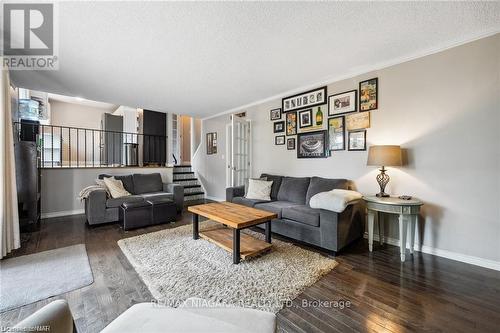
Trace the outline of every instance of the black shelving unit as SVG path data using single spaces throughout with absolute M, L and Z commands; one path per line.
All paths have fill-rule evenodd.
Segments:
M 16 166 L 16 180 L 18 196 L 18 207 L 20 228 L 22 232 L 29 232 L 37 230 L 40 226 L 41 208 L 41 178 L 40 169 L 38 168 L 40 156 L 36 141 L 22 141 L 20 140 L 14 143 Z

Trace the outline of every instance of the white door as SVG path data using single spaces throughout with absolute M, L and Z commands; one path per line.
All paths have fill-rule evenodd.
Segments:
M 226 177 L 231 187 L 243 185 L 245 184 L 245 180 L 250 177 L 251 171 L 251 122 L 240 117 L 233 115 L 231 117 L 231 123 L 228 129 L 228 142 L 230 147 L 228 147 L 227 156 L 228 166 L 227 171 L 228 173 Z

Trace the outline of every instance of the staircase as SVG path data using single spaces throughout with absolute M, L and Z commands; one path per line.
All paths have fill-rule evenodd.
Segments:
M 191 165 L 175 165 L 173 172 L 173 182 L 184 186 L 184 201 L 200 200 L 204 199 L 205 195 L 201 186 L 199 182 L 191 168 Z

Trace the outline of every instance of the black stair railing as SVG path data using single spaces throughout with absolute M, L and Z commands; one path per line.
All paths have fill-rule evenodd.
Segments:
M 143 134 L 64 126 L 33 124 L 14 122 L 14 133 L 18 140 L 36 140 L 39 152 L 39 168 L 77 168 L 100 167 L 149 166 L 162 166 L 166 165 L 167 136 Z

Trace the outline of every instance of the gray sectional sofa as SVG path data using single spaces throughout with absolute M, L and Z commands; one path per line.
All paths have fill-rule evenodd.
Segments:
M 341 213 L 320 209 L 314 209 L 309 206 L 310 197 L 318 193 L 338 189 L 348 189 L 349 181 L 345 179 L 329 179 L 317 177 L 305 177 L 301 178 L 262 174 L 261 178 L 273 181 L 271 193 L 271 201 L 254 200 L 245 198 L 245 186 L 226 188 L 226 201 L 260 209 L 276 213 L 279 217 L 272 222 L 272 232 L 333 251 L 338 251 L 353 241 L 361 237 L 364 232 L 364 216 L 362 203 L 358 202 L 350 205 Z
M 85 213 L 89 224 L 92 225 L 110 222 L 114 222 L 119 220 L 119 208 L 123 202 L 139 202 L 155 198 L 166 198 L 174 201 L 178 212 L 182 211 L 184 200 L 184 190 L 183 185 L 162 183 L 161 175 L 158 173 L 142 174 L 124 175 L 120 176 L 103 174 L 99 175 L 99 179 L 106 177 L 115 177 L 115 179 L 121 180 L 126 190 L 133 195 L 117 198 L 108 198 L 104 190 L 98 190 L 91 192 L 89 196 L 85 200 Z

